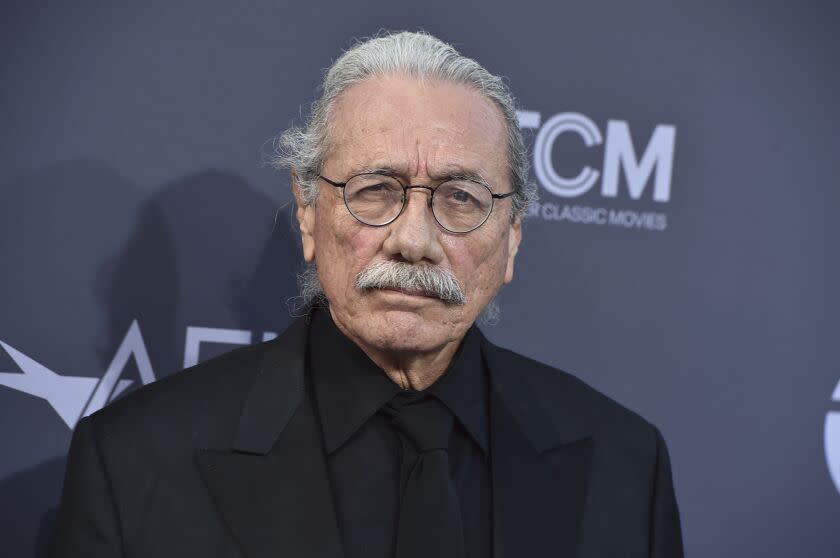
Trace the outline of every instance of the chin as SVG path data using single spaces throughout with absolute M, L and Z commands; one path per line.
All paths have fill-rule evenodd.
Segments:
M 388 310 L 371 312 L 370 319 L 360 333 L 367 342 L 384 350 L 408 351 L 412 352 L 433 350 L 437 349 L 457 336 L 453 330 L 454 323 L 438 316 L 426 316 L 422 313 L 404 310 Z

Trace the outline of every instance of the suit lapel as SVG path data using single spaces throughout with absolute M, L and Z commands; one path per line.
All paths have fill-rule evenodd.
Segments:
M 305 396 L 305 374 L 304 361 L 307 327 L 305 320 L 299 319 L 279 338 L 269 344 L 240 415 L 232 446 L 228 448 L 201 448 L 195 450 L 194 456 L 202 477 L 222 517 L 247 558 L 264 558 L 281 556 L 339 558 L 342 552 L 334 507 L 318 424 L 310 399 Z
M 519 369 L 524 361 L 484 340 L 482 350 L 491 378 L 491 441 L 494 518 L 494 558 L 559 556 L 572 558 L 579 555 L 592 445 L 591 432 L 570 413 L 559 422 L 555 417 L 563 415 L 563 407 L 549 414 L 530 383 L 529 370 Z M 563 406 L 565 402 L 560 399 L 556 405 Z

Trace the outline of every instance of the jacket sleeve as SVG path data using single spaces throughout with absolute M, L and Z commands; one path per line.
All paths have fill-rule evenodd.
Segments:
M 650 557 L 655 558 L 683 558 L 683 547 L 680 518 L 673 485 L 669 455 L 665 441 L 657 428 L 656 432 L 657 446 L 657 456 L 651 509 L 650 534 L 651 548 Z
M 115 558 L 123 555 L 118 518 L 111 488 L 94 435 L 90 418 L 83 418 L 77 424 L 71 442 L 67 460 L 62 495 L 47 555 L 51 558 Z

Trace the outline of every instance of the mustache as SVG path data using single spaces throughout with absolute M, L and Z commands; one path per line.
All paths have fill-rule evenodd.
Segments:
M 425 294 L 436 297 L 447 303 L 455 305 L 465 305 L 466 297 L 458 280 L 450 270 L 439 266 L 431 265 L 419 265 L 393 261 L 381 261 L 368 266 L 357 275 L 356 282 L 356 287 L 363 290 L 390 288 L 424 292 Z

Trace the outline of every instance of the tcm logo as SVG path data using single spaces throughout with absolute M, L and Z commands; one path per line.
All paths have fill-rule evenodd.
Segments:
M 824 432 L 824 441 L 826 458 L 829 472 L 837 490 L 840 492 L 840 410 L 835 410 L 827 413 L 825 421 Z M 832 401 L 836 403 L 840 403 L 840 383 L 839 381 L 832 395 Z
M 552 194 L 564 198 L 573 198 L 587 193 L 600 181 L 600 195 L 606 198 L 619 197 L 620 179 L 623 175 L 629 199 L 637 200 L 641 198 L 648 184 L 652 183 L 652 200 L 656 202 L 668 202 L 671 194 L 671 179 L 676 130 L 673 125 L 660 124 L 655 127 L 640 155 L 636 153 L 628 122 L 621 120 L 608 120 L 604 134 L 593 121 L 585 115 L 574 112 L 559 113 L 543 121 L 540 112 L 518 111 L 519 128 L 537 130 L 533 151 L 533 168 L 539 183 Z M 552 161 L 552 151 L 556 140 L 562 134 L 574 134 L 588 147 L 604 146 L 602 172 L 589 166 L 583 166 L 575 176 L 563 176 L 558 173 Z
M 81 376 L 63 376 L 0 340 L 0 345 L 20 368 L 20 372 L 0 372 L 0 385 L 8 387 L 46 400 L 71 430 L 81 418 L 95 412 L 121 395 L 135 381 L 121 377 L 130 358 L 134 358 L 143 385 L 151 383 L 156 379 L 137 320 L 132 323 L 105 372 L 100 378 Z M 198 363 L 200 348 L 203 343 L 217 343 L 246 345 L 252 342 L 252 332 L 245 330 L 197 327 L 186 328 L 186 337 L 184 357 L 184 369 Z M 264 332 L 261 340 L 266 341 L 277 336 L 276 332 Z

